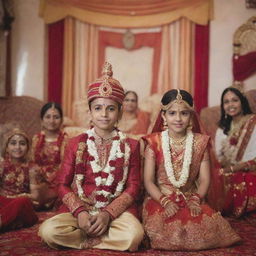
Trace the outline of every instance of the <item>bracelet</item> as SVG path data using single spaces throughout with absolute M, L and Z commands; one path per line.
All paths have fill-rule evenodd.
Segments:
M 168 196 L 162 195 L 159 200 L 160 202 L 160 204 L 164 209 L 166 205 L 172 201 L 167 197 Z
M 171 202 L 168 198 L 167 202 L 166 200 L 163 206 L 165 208 L 167 204 Z
M 201 199 L 200 195 L 197 193 L 192 193 L 188 201 L 188 202 L 192 202 L 200 205 Z

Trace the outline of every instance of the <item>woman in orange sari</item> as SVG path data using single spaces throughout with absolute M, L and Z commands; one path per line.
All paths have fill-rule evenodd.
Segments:
M 60 105 L 53 102 L 49 102 L 42 107 L 40 115 L 41 119 L 42 127 L 42 131 L 34 136 L 32 140 L 32 160 L 40 166 L 40 171 L 34 172 L 33 185 L 33 190 L 40 192 L 40 197 L 39 204 L 43 207 L 49 208 L 52 207 L 57 197 L 56 184 L 57 173 L 59 169 L 61 161 L 67 141 L 67 134 L 62 131 L 61 127 L 63 119 L 63 113 Z
M 252 113 L 248 102 L 245 96 L 241 93 L 239 89 L 232 87 L 228 87 L 223 91 L 221 99 L 221 118 L 219 122 L 219 127 L 216 132 L 215 141 L 215 147 L 216 155 L 221 167 L 219 171 L 224 184 L 223 209 L 223 214 L 239 217 L 249 212 L 256 210 L 256 149 L 255 145 L 256 137 L 256 115 Z
M 3 158 L 0 162 L 0 232 L 18 228 L 31 226 L 37 222 L 38 218 L 34 211 L 31 199 L 36 199 L 36 197 L 30 193 L 29 171 L 32 169 L 33 165 L 28 162 L 27 154 L 29 149 L 29 140 L 26 134 L 22 131 L 18 129 L 14 129 L 6 135 L 2 154 Z
M 125 96 L 123 104 L 123 112 L 121 120 L 118 123 L 118 129 L 126 133 L 138 136 L 141 136 L 147 134 L 147 132 L 150 122 L 150 118 L 149 113 L 143 111 L 138 108 L 138 96 L 136 92 L 132 91 L 126 91 Z
M 165 130 L 161 132 L 156 132 L 145 137 L 147 145 L 145 152 L 144 179 L 144 184 L 149 196 L 145 198 L 143 209 L 143 222 L 145 230 L 150 240 L 152 248 L 171 250 L 198 250 L 229 246 L 239 241 L 240 238 L 231 227 L 227 221 L 217 212 L 213 210 L 204 202 L 204 198 L 207 192 L 210 181 L 210 168 L 208 151 L 209 137 L 205 135 L 192 131 L 192 126 L 196 129 L 199 125 L 193 107 L 193 100 L 190 94 L 183 90 L 170 90 L 162 97 L 162 109 L 157 120 L 154 131 L 161 131 L 163 122 Z

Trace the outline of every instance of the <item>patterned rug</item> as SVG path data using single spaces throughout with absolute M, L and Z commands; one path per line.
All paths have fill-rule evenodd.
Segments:
M 37 256 L 41 255 L 54 256 L 60 255 L 61 256 L 123 256 L 166 256 L 164 255 L 173 256 L 227 256 L 231 255 L 238 256 L 251 256 L 256 255 L 256 215 L 249 216 L 243 219 L 238 220 L 234 219 L 228 219 L 232 226 L 242 238 L 244 242 L 229 248 L 210 250 L 191 252 L 178 252 L 154 250 L 150 250 L 140 249 L 137 253 L 119 252 L 108 250 L 100 250 L 96 249 L 84 250 L 70 250 L 70 249 L 58 251 L 51 249 L 41 242 L 37 234 L 38 227 L 43 220 L 50 217 L 53 213 L 39 213 L 39 223 L 30 228 L 13 231 L 0 234 L 0 256 L 12 255 L 15 256 L 22 255 Z

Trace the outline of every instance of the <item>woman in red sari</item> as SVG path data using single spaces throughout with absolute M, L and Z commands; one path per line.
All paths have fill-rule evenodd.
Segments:
M 8 133 L 5 137 L 4 149 L 2 154 L 3 158 L 0 162 L 0 231 L 5 231 L 18 228 L 31 226 L 37 222 L 38 218 L 34 211 L 31 199 L 37 199 L 30 193 L 29 182 L 29 171 L 32 167 L 31 163 L 28 162 L 27 155 L 29 148 L 29 140 L 26 134 L 22 131 L 18 129 L 15 129 Z
M 138 95 L 133 91 L 126 91 L 123 106 L 123 112 L 121 120 L 118 123 L 118 129 L 119 129 L 123 132 L 141 137 L 143 135 L 147 134 L 148 129 L 150 122 L 150 117 L 149 113 L 143 111 L 138 108 Z
M 221 99 L 221 118 L 219 122 L 219 127 L 216 132 L 215 141 L 215 152 L 221 168 L 219 171 L 221 176 L 218 178 L 222 179 L 224 187 L 223 206 L 223 214 L 239 217 L 245 214 L 256 210 L 256 149 L 255 145 L 256 137 L 256 115 L 252 113 L 248 102 L 245 96 L 241 93 L 239 89 L 232 87 L 228 87 L 223 91 Z
M 59 104 L 53 102 L 49 102 L 42 107 L 40 115 L 41 119 L 42 127 L 42 131 L 34 136 L 32 140 L 32 159 L 36 164 L 40 166 L 40 171 L 34 173 L 33 181 L 32 190 L 40 193 L 40 197 L 39 204 L 43 207 L 49 208 L 52 207 L 57 197 L 56 184 L 56 176 L 60 166 L 61 160 L 63 156 L 65 147 L 67 142 L 67 134 L 62 131 L 61 127 L 63 119 L 63 113 L 61 108 Z
M 208 150 L 209 137 L 205 135 L 192 131 L 192 126 L 199 127 L 193 107 L 193 100 L 190 94 L 183 90 L 170 90 L 162 97 L 162 109 L 159 115 L 154 131 L 160 131 L 163 123 L 165 130 L 161 132 L 154 133 L 145 137 L 147 145 L 145 153 L 144 178 L 145 187 L 149 195 L 145 198 L 143 209 L 143 222 L 146 233 L 149 237 L 152 248 L 171 250 L 198 250 L 229 246 L 239 241 L 240 238 L 221 215 L 213 210 L 204 202 L 204 198 L 207 192 L 210 181 L 210 170 Z

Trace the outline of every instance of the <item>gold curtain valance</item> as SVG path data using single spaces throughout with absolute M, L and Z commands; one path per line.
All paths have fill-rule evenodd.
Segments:
M 182 17 L 184 17 L 198 24 L 206 25 L 211 18 L 212 20 L 213 5 L 212 0 L 85 0 L 40 0 L 40 9 L 39 14 L 47 24 L 55 22 L 69 16 L 71 16 L 87 23 L 102 26 L 121 28 L 130 27 L 152 27 L 170 23 Z

